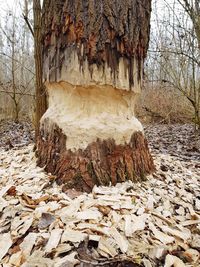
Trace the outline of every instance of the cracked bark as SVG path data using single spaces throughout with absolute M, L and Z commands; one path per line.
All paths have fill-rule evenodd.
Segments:
M 147 50 L 149 38 L 151 0 L 134 0 L 116 1 L 104 0 L 100 1 L 92 0 L 58 0 L 60 1 L 46 0 L 44 3 L 42 20 L 43 30 L 43 71 L 49 96 L 49 108 L 42 118 L 40 126 L 40 133 L 37 145 L 38 164 L 56 176 L 59 183 L 65 184 L 65 189 L 74 187 L 79 190 L 90 191 L 95 184 L 102 185 L 115 184 L 126 180 L 141 181 L 145 179 L 146 175 L 154 171 L 154 166 L 141 125 L 134 115 L 134 107 L 137 96 L 140 92 L 143 73 L 143 64 Z

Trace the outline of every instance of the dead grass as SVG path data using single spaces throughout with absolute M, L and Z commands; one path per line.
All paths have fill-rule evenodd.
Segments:
M 15 109 L 14 104 L 12 100 L 9 95 L 4 93 L 0 93 L 0 121 L 3 120 L 14 120 L 15 116 Z M 23 97 L 20 102 L 20 106 L 19 119 L 22 120 L 27 119 L 32 120 L 32 115 L 33 111 L 34 101 L 32 96 L 23 96 Z
M 143 90 L 141 95 L 138 100 L 136 107 L 136 114 L 139 119 L 144 123 L 156 122 L 171 123 L 185 123 L 192 122 L 193 118 L 193 109 L 191 105 L 187 100 L 180 92 L 175 89 L 156 86 L 152 87 L 148 85 Z M 6 94 L 0 92 L 0 121 L 6 119 L 14 119 L 14 106 L 12 101 L 10 97 Z M 24 96 L 20 103 L 20 120 L 29 119 L 34 125 L 33 97 L 29 96 Z
M 174 123 L 184 123 L 191 122 L 193 117 L 193 108 L 184 96 L 180 92 L 173 88 L 161 88 L 160 86 L 154 87 L 146 86 L 143 90 L 141 95 L 136 106 L 136 112 L 137 116 L 142 122 L 147 123 L 153 122 Z

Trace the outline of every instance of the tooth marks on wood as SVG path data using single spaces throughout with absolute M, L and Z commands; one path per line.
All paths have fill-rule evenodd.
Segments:
M 77 53 L 81 70 L 84 71 L 83 66 L 83 62 L 87 61 L 90 66 L 91 75 L 92 77 L 93 64 L 104 68 L 106 64 L 111 69 L 114 79 L 117 77 L 120 58 L 124 58 L 128 69 L 130 89 L 134 84 L 133 72 L 134 68 L 134 57 L 137 61 L 138 81 L 140 81 L 142 76 L 143 59 L 145 58 L 148 46 L 149 39 L 151 0 L 132 0 L 118 1 L 107 0 L 101 1 L 93 0 L 86 0 L 82 1 L 78 0 L 71 1 L 67 0 L 55 1 L 44 1 L 43 32 L 43 54 L 44 58 L 48 58 L 48 63 L 45 67 L 49 71 L 51 81 L 57 81 L 59 73 L 61 70 L 66 57 L 70 56 L 74 51 Z

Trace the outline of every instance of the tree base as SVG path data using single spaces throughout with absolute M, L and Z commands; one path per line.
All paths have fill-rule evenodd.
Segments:
M 154 163 L 149 151 L 147 142 L 142 132 L 138 131 L 133 133 L 129 143 L 121 145 L 116 144 L 114 139 L 102 140 L 98 139 L 94 142 L 88 145 L 86 149 L 79 149 L 76 151 L 67 150 L 66 143 L 67 137 L 57 125 L 54 124 L 49 128 L 42 127 L 37 142 L 37 153 L 38 160 L 37 162 L 40 167 L 44 167 L 45 171 L 57 177 L 57 182 L 60 184 L 64 184 L 65 189 L 75 188 L 76 190 L 90 192 L 95 185 L 108 185 L 111 183 L 112 185 L 129 180 L 136 182 L 146 180 L 146 175 L 155 171 Z

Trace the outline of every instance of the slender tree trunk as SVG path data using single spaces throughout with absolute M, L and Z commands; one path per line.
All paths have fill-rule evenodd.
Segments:
M 12 48 L 12 64 L 11 68 L 12 76 L 12 89 L 13 93 L 12 95 L 12 99 L 14 103 L 14 120 L 17 124 L 19 121 L 19 105 L 17 97 L 16 87 L 15 76 L 15 70 L 16 72 L 15 67 L 15 35 L 14 30 L 13 30 L 11 46 Z
M 44 77 L 49 96 L 49 108 L 42 118 L 37 146 L 38 164 L 53 174 L 57 176 L 57 182 L 65 184 L 65 189 L 74 187 L 80 190 L 90 191 L 94 185 L 108 185 L 127 180 L 140 181 L 144 180 L 147 174 L 154 171 L 154 166 L 143 131 L 142 124 L 135 118 L 134 109 L 137 96 L 140 92 L 143 74 L 143 64 L 148 45 L 150 22 L 151 0 L 131 0 L 127 1 L 97 0 L 76 0 L 72 1 L 64 0 L 44 0 L 43 27 L 43 63 Z
M 36 75 L 35 79 L 36 97 L 36 112 L 35 117 L 36 115 L 35 122 L 35 133 L 36 141 L 39 133 L 39 128 L 40 120 L 47 108 L 46 97 L 45 87 L 43 82 L 42 67 L 42 49 L 41 42 L 42 34 L 41 15 L 42 15 L 41 11 L 41 7 L 40 0 L 33 0 L 33 4 L 34 24 L 34 48 L 35 68 Z

